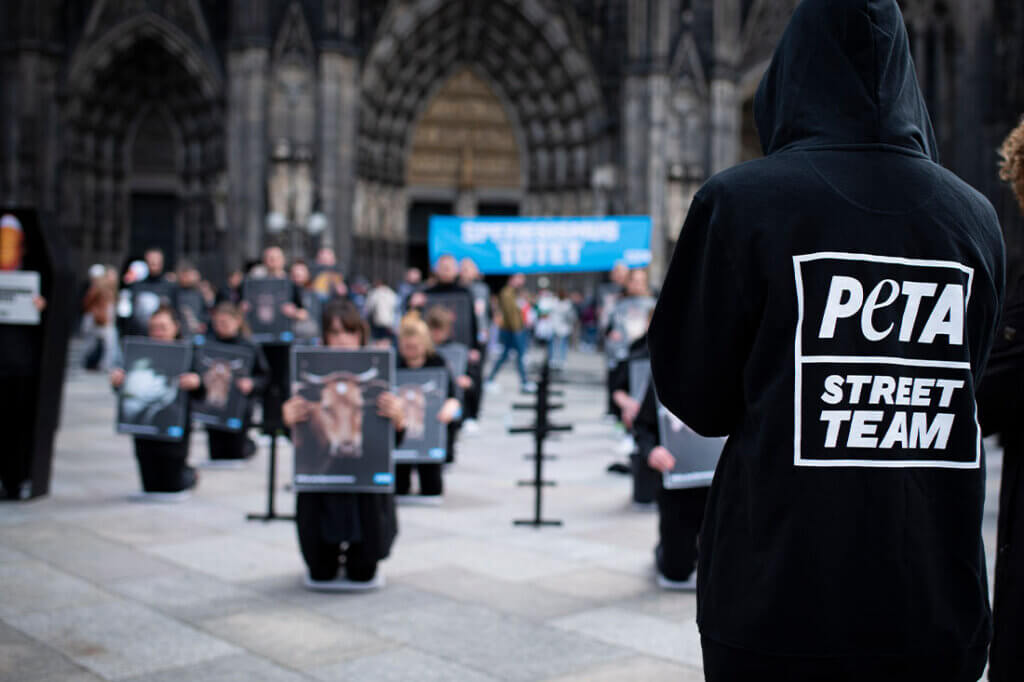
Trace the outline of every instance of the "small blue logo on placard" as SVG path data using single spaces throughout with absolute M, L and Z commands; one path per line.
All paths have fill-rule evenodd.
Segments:
M 377 473 L 373 475 L 373 480 L 375 484 L 384 485 L 388 485 L 392 483 L 393 479 L 393 475 L 390 473 Z
M 167 429 L 168 435 L 175 438 L 181 437 L 183 434 L 183 428 L 179 426 L 172 426 Z
M 236 429 L 241 428 L 242 424 L 241 420 L 237 418 L 229 418 L 227 421 L 227 425 L 229 428 Z
M 428 452 L 429 457 L 435 459 L 443 459 L 445 456 L 445 450 L 442 448 L 430 448 Z
M 285 331 L 280 334 L 281 341 L 291 342 L 294 338 L 294 334 L 289 331 Z
M 198 334 L 194 336 L 194 344 L 198 346 L 204 344 L 205 342 L 205 336 L 201 334 Z

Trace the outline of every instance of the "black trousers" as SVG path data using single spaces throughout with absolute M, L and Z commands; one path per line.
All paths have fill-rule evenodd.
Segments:
M 180 442 L 168 442 L 135 437 L 134 442 L 136 459 L 138 464 L 143 490 L 147 492 L 179 492 L 194 487 L 197 480 L 195 469 L 186 464 L 188 453 L 188 433 Z
M 1024 431 L 1003 434 L 1004 451 L 1000 491 L 993 610 L 993 639 L 991 644 L 988 679 L 994 682 L 1016 682 L 1024 679 L 1024 647 L 1021 642 L 1024 637 Z
M 369 582 L 375 577 L 378 562 L 367 549 L 363 543 L 333 543 L 325 541 L 319 527 L 318 519 L 303 520 L 297 518 L 297 526 L 301 552 L 312 580 L 323 581 L 332 580 L 337 578 L 343 559 L 347 578 L 355 582 Z
M 904 682 L 910 679 L 931 682 L 976 682 L 984 669 L 985 649 L 938 653 L 933 656 L 907 656 L 891 657 L 871 656 L 834 658 L 777 656 L 757 653 L 721 644 L 706 637 L 701 637 L 706 682 L 731 682 L 755 680 L 762 682 Z
M 633 481 L 633 501 L 640 504 L 647 504 L 655 502 L 658 490 L 661 488 L 662 474 L 649 466 L 646 459 L 635 451 L 630 457 Z
M 669 490 L 659 487 L 657 497 L 659 516 L 659 543 L 656 553 L 658 568 L 662 575 L 673 581 L 686 581 L 695 570 L 698 551 L 698 536 L 702 523 L 709 489 L 705 487 L 688 489 Z
M 396 464 L 396 480 L 395 493 L 401 495 L 407 495 L 411 489 L 411 474 L 413 467 L 417 470 L 421 495 L 435 496 L 443 494 L 442 464 Z
M 473 381 L 473 386 L 464 392 L 464 418 L 477 420 L 479 414 L 482 402 L 483 369 L 486 361 L 486 355 L 485 351 L 481 351 L 481 359 L 479 363 L 469 363 L 467 366 L 467 375 Z
M 290 393 L 290 366 L 290 346 L 286 344 L 264 344 L 262 348 L 270 370 L 267 385 L 263 395 L 263 420 L 262 429 L 263 433 L 269 434 L 284 427 L 281 414 L 282 406 Z
M 29 478 L 34 442 L 38 388 L 38 377 L 5 376 L 0 378 L 0 433 L 4 433 L 4 442 L 0 450 L 0 478 L 7 496 L 11 498 L 19 498 L 22 485 Z
M 245 459 L 246 455 L 245 449 L 247 440 L 247 434 L 245 430 L 237 432 L 211 428 L 207 428 L 207 432 L 209 451 L 209 459 L 214 460 L 236 460 Z

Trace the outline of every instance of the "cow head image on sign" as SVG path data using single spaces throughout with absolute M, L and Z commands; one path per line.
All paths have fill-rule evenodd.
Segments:
M 256 304 L 255 308 L 256 318 L 261 324 L 268 325 L 274 321 L 275 316 L 276 300 L 272 293 L 259 293 L 256 298 Z
M 436 390 L 438 386 L 433 381 L 422 384 L 408 384 L 398 387 L 398 395 L 402 402 L 405 419 L 405 437 L 410 440 L 418 440 L 424 438 L 426 415 L 427 395 Z
M 362 390 L 374 382 L 378 373 L 375 368 L 359 374 L 345 371 L 337 371 L 324 375 L 304 374 L 299 389 L 305 395 L 319 391 L 319 398 L 315 400 L 306 432 L 332 457 L 352 457 L 357 458 L 362 456 L 362 431 L 365 400 Z M 296 436 L 302 438 L 301 431 Z
M 203 357 L 202 362 L 202 379 L 203 385 L 206 389 L 206 397 L 205 401 L 209 406 L 220 409 L 226 406 L 229 398 L 235 374 L 244 367 L 244 362 L 240 359 L 229 360 L 219 358 Z

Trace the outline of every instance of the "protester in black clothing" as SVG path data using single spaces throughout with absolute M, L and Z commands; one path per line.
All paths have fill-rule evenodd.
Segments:
M 209 454 L 210 459 L 219 461 L 244 459 L 255 452 L 250 448 L 247 434 L 250 426 L 255 398 L 261 394 L 266 386 L 269 374 L 269 367 L 260 346 L 244 336 L 244 315 L 236 305 L 224 301 L 214 308 L 211 318 L 212 340 L 219 344 L 235 345 L 248 349 L 253 353 L 254 360 L 250 377 L 237 378 L 236 383 L 239 390 L 247 399 L 242 428 L 238 432 L 207 427 Z
M 449 344 L 455 343 L 452 339 L 453 318 L 449 311 L 439 306 L 435 306 L 427 311 L 426 322 L 430 332 L 430 339 L 435 349 L 439 349 Z M 479 402 L 479 394 L 483 388 L 478 382 L 474 382 L 471 376 L 467 373 L 454 377 L 454 386 L 462 391 L 462 401 L 464 405 L 474 401 Z M 453 422 L 449 437 L 449 446 L 447 456 L 448 463 L 454 461 L 454 449 L 458 434 L 467 417 L 464 408 L 463 413 L 464 419 Z
M 197 268 L 187 261 L 179 261 L 177 269 L 177 285 L 173 291 L 173 304 L 182 322 L 183 328 L 183 333 L 187 336 L 201 335 L 206 333 L 209 325 L 209 311 L 201 286 L 201 276 Z
M 398 339 L 398 369 L 418 369 L 424 367 L 446 367 L 444 360 L 435 352 L 427 324 L 414 312 L 407 315 L 400 324 Z M 415 467 L 419 480 L 419 494 L 425 497 L 438 497 L 443 494 L 443 467 L 442 463 L 410 464 L 398 463 L 396 467 L 396 493 L 400 495 L 408 495 L 411 489 L 411 472 Z M 457 432 L 457 418 L 461 410 L 459 402 L 455 397 L 455 384 L 449 372 L 447 399 L 437 415 L 427 415 L 426 419 L 435 418 L 447 427 L 449 453 L 453 453 Z
M 0 324 L 0 430 L 4 435 L 4 445 L 0 454 L 0 498 L 21 499 L 24 485 L 30 476 L 30 468 L 35 439 L 40 366 L 42 361 L 43 325 L 22 325 Z M 13 232 L 19 241 L 16 254 L 0 253 L 0 269 L 37 270 L 41 264 L 32 264 L 42 258 L 42 253 L 26 253 L 22 245 L 25 241 L 21 223 L 14 214 L 4 214 L 0 220 L 0 230 Z M 47 308 L 46 296 L 36 296 L 33 303 L 42 314 Z M 49 283 L 43 278 L 41 286 L 44 292 Z
M 657 472 L 655 486 L 659 517 L 659 541 L 654 553 L 659 585 L 669 589 L 692 589 L 696 587 L 695 574 L 697 555 L 697 538 L 703 518 L 708 491 L 707 487 L 668 490 L 662 485 L 661 474 L 675 467 L 675 456 L 661 444 L 658 424 L 657 401 L 653 386 L 649 383 L 633 425 L 633 431 L 637 444 L 639 455 L 651 470 Z
M 473 310 L 477 325 L 477 347 L 480 353 L 480 361 L 469 366 L 470 377 L 476 386 L 481 386 L 483 379 L 483 369 L 486 364 L 492 317 L 490 304 L 491 294 L 490 288 L 484 280 L 475 262 L 469 258 L 463 258 L 459 264 L 459 283 L 469 290 L 474 300 Z M 483 395 L 481 390 L 466 393 L 464 397 L 464 423 L 470 433 L 476 430 L 476 422 L 479 416 Z
M 986 434 L 999 432 L 1003 452 L 999 505 L 993 610 L 993 637 L 991 645 L 988 678 L 993 682 L 1013 682 L 1024 678 L 1024 649 L 1020 646 L 1024 633 L 1024 424 L 1021 420 L 1021 410 L 1024 405 L 1024 278 L 1020 278 L 1008 296 L 1000 330 L 986 377 L 979 390 L 979 420 Z M 1024 120 L 1003 142 L 1001 150 L 1003 161 L 1000 176 L 1011 184 L 1024 212 Z
M 200 377 L 193 366 L 192 371 L 182 374 L 178 380 L 179 388 L 189 393 L 188 408 L 186 412 L 184 434 L 179 441 L 168 441 L 156 440 L 142 436 L 134 436 L 134 447 L 143 489 L 146 493 L 176 493 L 194 488 L 199 480 L 196 471 L 187 464 L 191 431 L 191 401 L 202 399 L 204 393 Z M 162 305 L 149 317 L 149 337 L 158 341 L 173 341 L 181 338 L 181 326 L 173 307 Z M 113 388 L 119 389 L 125 380 L 125 371 L 119 367 L 110 372 L 110 381 Z
M 646 333 L 635 341 L 629 347 L 628 355 L 617 364 L 610 374 L 609 383 L 613 401 L 620 411 L 621 422 L 630 433 L 634 430 L 634 422 L 641 408 L 643 395 L 639 401 L 630 394 L 630 366 L 635 361 L 649 362 L 649 353 L 647 345 L 647 337 Z M 633 475 L 633 502 L 642 505 L 655 502 L 657 491 L 660 486 L 661 474 L 649 465 L 647 455 L 636 441 L 637 449 L 630 456 L 630 465 L 628 469 Z M 613 468 L 612 471 L 620 471 L 620 468 Z
M 975 417 L 975 388 L 984 371 L 1003 299 L 1004 249 L 996 214 L 987 200 L 937 163 L 936 144 L 911 57 L 904 21 L 895 0 L 804 0 L 795 11 L 754 100 L 755 118 L 766 157 L 728 170 L 710 179 L 692 201 L 648 332 L 654 380 L 660 402 L 701 436 L 729 436 L 715 473 L 701 535 L 698 575 L 698 617 L 707 679 L 977 680 L 984 667 L 991 625 L 983 544 L 984 452 Z
M 281 427 L 281 406 L 286 396 L 290 393 L 289 378 L 289 360 L 290 344 L 286 342 L 276 341 L 262 344 L 262 348 L 270 370 L 269 381 L 263 395 L 263 433 L 272 433 Z M 272 246 L 265 249 L 263 253 L 263 264 L 267 278 L 288 279 L 288 274 L 285 269 L 285 255 L 279 247 Z M 308 320 L 308 314 L 303 308 L 301 292 L 289 279 L 292 291 L 290 300 L 281 305 L 281 313 L 293 321 Z M 243 310 L 247 309 L 248 303 L 243 301 Z
M 398 529 L 393 495 L 388 493 L 331 493 L 301 492 L 296 495 L 296 523 L 301 551 L 308 569 L 307 586 L 314 589 L 337 578 L 343 561 L 346 580 L 357 583 L 371 583 L 376 576 L 378 562 L 388 557 Z M 331 348 L 355 350 L 364 347 L 369 339 L 369 330 L 355 306 L 346 301 L 329 302 L 324 308 L 321 326 L 324 346 Z M 399 399 L 391 393 L 380 393 L 377 402 L 378 414 L 389 418 L 396 428 L 396 444 L 400 443 L 404 433 L 404 416 Z M 287 400 L 283 407 L 283 422 L 289 426 L 309 419 L 309 404 L 298 395 Z

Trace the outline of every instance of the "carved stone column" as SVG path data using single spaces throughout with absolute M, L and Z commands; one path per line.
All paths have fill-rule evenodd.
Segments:
M 266 47 L 245 47 L 231 51 L 228 57 L 228 93 L 227 158 L 229 185 L 228 212 L 230 225 L 228 235 L 234 234 L 234 243 L 228 245 L 228 268 L 238 268 L 244 260 L 258 258 L 263 243 L 265 212 L 265 183 L 267 163 L 266 126 L 268 52 Z
M 355 201 L 358 100 L 359 96 L 358 63 L 354 57 L 334 51 L 323 51 L 320 56 L 319 80 L 320 108 L 320 191 L 321 209 L 329 219 L 329 226 L 322 243 L 334 247 L 340 265 L 345 272 L 349 271 L 352 261 L 352 239 L 355 219 L 354 208 Z

